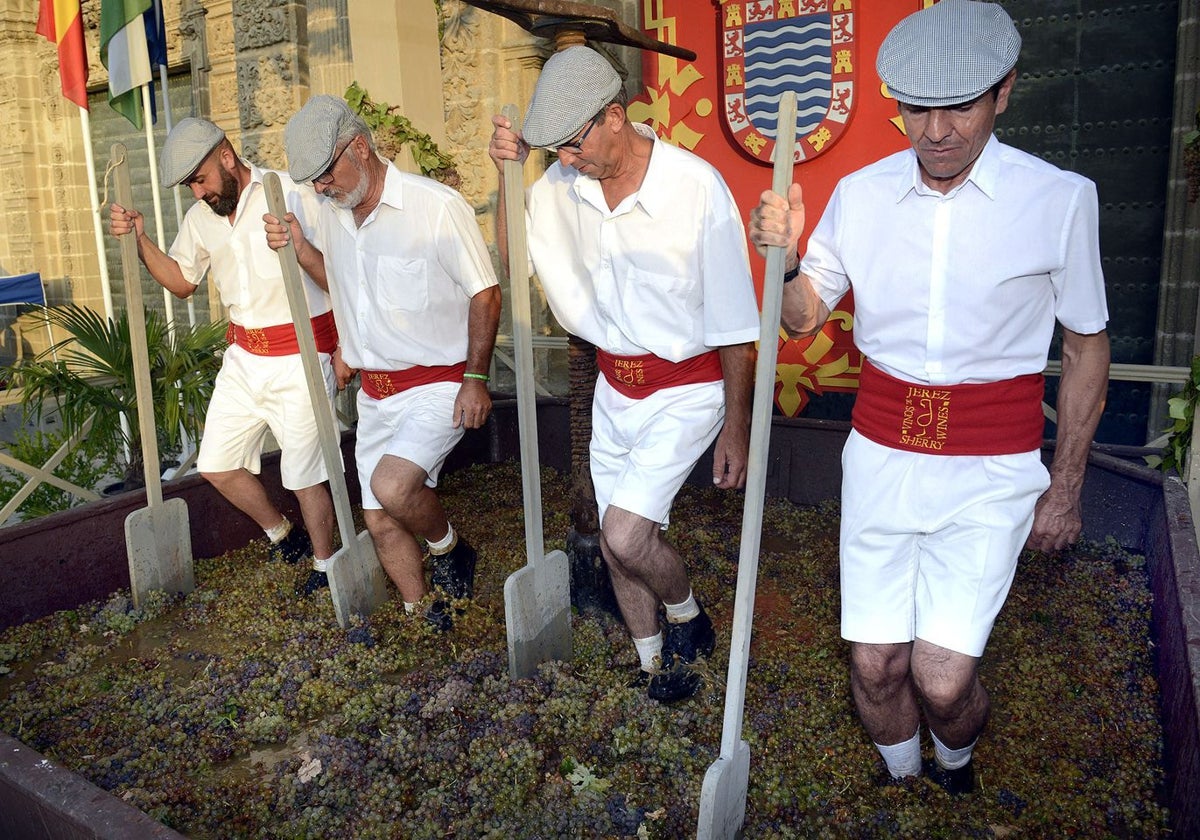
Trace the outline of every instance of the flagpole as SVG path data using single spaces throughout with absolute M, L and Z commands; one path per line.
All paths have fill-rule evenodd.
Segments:
M 163 108 L 167 133 L 169 134 L 174 125 L 168 85 L 168 70 L 165 64 L 159 64 L 160 76 L 160 85 L 162 93 Z M 183 215 L 181 193 L 178 183 L 172 189 L 177 226 L 176 231 L 182 227 Z M 189 325 L 195 326 L 196 322 L 194 296 L 188 296 L 186 303 Z
M 111 286 L 107 263 L 103 234 L 95 164 L 93 157 L 89 110 L 80 106 L 79 111 L 84 143 L 84 151 L 88 180 L 88 190 L 101 282 L 102 297 L 106 319 L 115 323 Z
M 148 157 L 155 218 L 157 243 L 160 250 L 167 252 L 165 238 L 155 145 L 153 136 L 152 105 L 149 84 L 144 84 L 140 86 L 141 92 L 144 130 Z M 174 324 L 173 295 L 164 287 L 163 292 L 168 330 L 173 332 Z

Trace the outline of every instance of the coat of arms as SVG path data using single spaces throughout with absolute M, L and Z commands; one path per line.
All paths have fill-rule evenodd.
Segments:
M 854 106 L 855 42 L 855 0 L 726 0 L 719 9 L 725 122 L 741 152 L 769 166 L 775 143 L 775 126 L 778 101 L 785 90 L 794 90 L 798 99 L 796 161 L 809 160 L 826 151 L 843 134 Z

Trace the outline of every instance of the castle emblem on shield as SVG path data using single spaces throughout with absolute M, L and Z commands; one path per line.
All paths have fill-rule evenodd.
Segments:
M 724 120 L 740 152 L 769 166 L 774 148 L 778 101 L 784 91 L 795 90 L 797 98 L 796 161 L 810 160 L 829 149 L 844 132 L 853 111 L 855 87 L 855 0 L 725 0 L 717 13 L 722 17 L 721 41 Z

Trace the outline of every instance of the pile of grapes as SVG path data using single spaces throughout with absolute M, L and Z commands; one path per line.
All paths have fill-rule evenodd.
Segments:
M 638 665 L 621 621 L 605 613 L 575 616 L 573 660 L 545 664 L 531 680 L 508 678 L 502 590 L 506 576 L 525 563 L 520 471 L 509 463 L 444 475 L 441 492 L 453 521 L 480 552 L 476 594 L 450 634 L 435 635 L 394 598 L 368 619 L 339 629 L 328 595 L 309 600 L 294 593 L 307 571 L 269 562 L 261 543 L 196 564 L 197 589 L 184 599 L 153 599 L 135 611 L 126 593 L 0 633 L 0 728 L 180 832 L 196 838 L 681 838 L 694 835 L 703 774 L 719 753 L 743 497 L 709 488 L 685 488 L 673 511 L 670 536 L 689 565 L 696 593 L 718 627 L 718 643 L 701 696 L 673 707 L 656 704 L 630 683 Z M 976 753 L 979 790 L 956 801 L 923 778 L 886 786 L 877 754 L 855 718 L 849 694 L 846 645 L 838 636 L 837 508 L 808 508 L 767 500 L 744 724 L 752 756 L 745 829 L 747 838 L 1166 837 L 1167 815 L 1160 802 L 1162 736 L 1150 640 L 1150 605 L 1144 561 L 1111 544 L 1089 545 L 1057 557 L 1025 556 L 982 665 L 994 712 Z M 547 550 L 563 547 L 569 498 L 564 477 L 543 471 Z

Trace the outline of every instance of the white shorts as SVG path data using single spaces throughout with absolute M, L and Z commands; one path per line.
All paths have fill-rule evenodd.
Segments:
M 683 385 L 660 390 L 642 399 L 631 399 L 614 390 L 602 376 L 598 378 L 593 401 L 593 431 L 590 446 L 590 465 L 601 524 L 608 506 L 613 505 L 665 526 L 675 497 L 695 465 L 719 433 L 724 417 L 724 382 Z
M 1036 501 L 1050 483 L 1038 451 L 1002 456 L 942 456 L 914 453 L 881 446 L 852 431 L 842 454 L 843 478 L 841 526 L 841 635 L 849 641 L 878 644 L 910 642 L 917 638 L 969 656 L 981 657 L 996 617 L 1008 594 L 1022 548 L 1031 530 Z
M 356 461 L 364 509 L 383 509 L 371 490 L 371 478 L 383 456 L 390 455 L 405 459 L 421 467 L 427 472 L 426 486 L 436 487 L 438 476 L 446 458 L 466 431 L 463 427 L 453 428 L 453 407 L 461 386 L 455 382 L 437 382 L 412 388 L 382 400 L 375 400 L 360 391 L 357 399 L 358 417 Z
M 197 463 L 199 472 L 224 472 L 241 469 L 257 474 L 261 471 L 261 454 L 268 429 L 280 447 L 281 485 L 290 490 L 305 489 L 328 479 L 302 361 L 300 354 L 281 356 L 258 356 L 232 344 L 225 353 L 207 412 Z M 337 389 L 328 354 L 318 354 L 329 399 L 328 410 L 337 425 L 332 401 Z

